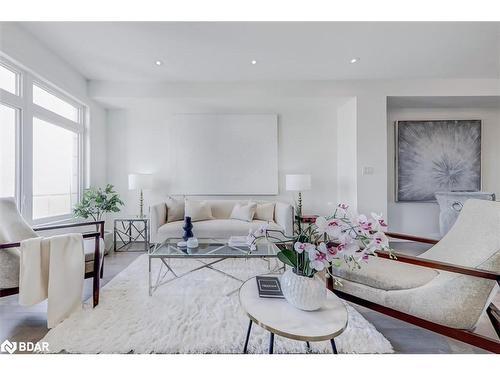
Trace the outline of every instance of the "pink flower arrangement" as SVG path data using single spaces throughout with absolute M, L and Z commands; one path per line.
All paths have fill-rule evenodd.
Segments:
M 284 240 L 272 241 L 276 243 L 293 244 L 293 246 L 280 250 L 277 257 L 284 263 L 291 266 L 297 274 L 312 277 L 316 272 L 327 270 L 332 266 L 338 267 L 344 264 L 350 267 L 361 268 L 361 263 L 369 260 L 370 255 L 374 255 L 377 250 L 390 250 L 388 239 L 383 231 L 388 227 L 382 216 L 374 213 L 369 217 L 361 215 L 351 217 L 348 212 L 348 205 L 340 203 L 337 207 L 333 215 L 325 217 L 318 217 L 315 223 L 303 227 L 298 220 L 297 225 L 298 229 L 293 237 L 289 237 Z M 277 230 L 270 230 L 265 226 L 249 233 L 248 240 L 251 249 L 255 248 L 255 242 L 264 235 L 270 240 L 269 233 Z M 285 237 L 283 233 L 280 233 L 281 237 Z

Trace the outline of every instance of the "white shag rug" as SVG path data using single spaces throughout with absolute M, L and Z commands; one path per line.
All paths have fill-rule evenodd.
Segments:
M 229 298 L 226 294 L 239 287 L 241 283 L 212 270 L 203 269 L 159 287 L 151 298 L 148 294 L 148 255 L 142 255 L 101 289 L 100 305 L 92 310 L 90 300 L 86 302 L 83 310 L 74 314 L 54 328 L 41 340 L 49 343 L 50 352 L 87 353 L 242 353 L 249 320 L 239 306 L 238 293 L 233 293 Z M 335 339 L 339 353 L 394 353 L 389 341 L 380 333 L 351 306 L 346 303 L 349 319 L 347 329 Z M 269 273 L 267 263 L 260 259 L 227 259 L 213 266 L 245 280 L 259 274 Z M 249 343 L 248 353 L 268 353 L 269 332 L 254 324 Z M 306 343 L 275 336 L 274 353 L 306 353 Z M 197 260 L 177 259 L 170 263 L 176 273 L 182 273 L 201 265 Z M 330 342 L 311 343 L 312 353 L 331 353 Z M 158 270 L 160 261 L 153 259 L 153 272 Z

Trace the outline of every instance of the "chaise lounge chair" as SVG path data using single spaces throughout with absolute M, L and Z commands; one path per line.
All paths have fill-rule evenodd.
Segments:
M 418 257 L 396 254 L 397 260 L 391 259 L 388 253 L 381 251 L 359 270 L 351 270 L 345 266 L 331 271 L 341 280 L 341 286 L 333 285 L 332 279 L 327 279 L 327 286 L 341 298 L 391 316 L 447 336 L 496 353 L 500 353 L 500 341 L 479 335 L 473 332 L 481 315 L 486 312 L 498 336 L 500 337 L 499 310 L 491 301 L 497 292 L 500 281 L 500 202 L 480 200 L 467 200 L 455 224 L 445 237 L 439 241 L 394 233 L 386 233 L 391 237 L 435 245 Z

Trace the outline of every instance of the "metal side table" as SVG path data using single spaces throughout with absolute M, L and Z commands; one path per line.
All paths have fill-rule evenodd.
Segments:
M 149 241 L 149 218 L 135 218 L 120 218 L 114 219 L 114 252 L 148 252 L 150 246 Z M 130 250 L 130 245 L 137 243 L 141 243 L 144 242 L 144 250 Z M 121 246 L 117 247 L 117 239 L 121 241 Z

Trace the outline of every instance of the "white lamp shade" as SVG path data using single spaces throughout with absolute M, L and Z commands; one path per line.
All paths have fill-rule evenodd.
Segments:
M 310 190 L 311 188 L 311 176 L 307 174 L 289 174 L 291 175 L 286 175 L 286 190 L 289 191 L 303 191 Z
M 150 189 L 152 188 L 153 180 L 153 175 L 151 174 L 129 174 L 128 179 L 129 189 L 132 190 Z

